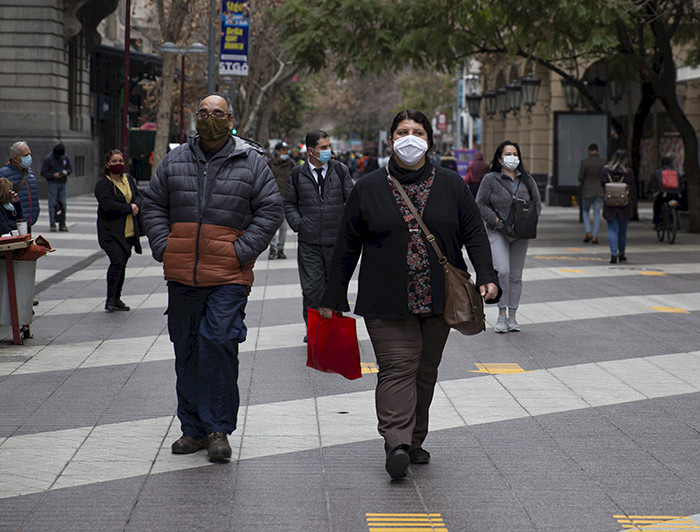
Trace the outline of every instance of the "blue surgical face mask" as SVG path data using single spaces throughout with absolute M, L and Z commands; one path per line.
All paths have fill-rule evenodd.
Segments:
M 280 160 L 284 161 L 289 159 L 289 155 L 287 154 L 280 154 L 279 156 Z
M 32 162 L 32 158 L 31 154 L 29 154 L 22 157 L 20 165 L 24 168 L 27 169 L 31 166 Z
M 326 163 L 331 160 L 332 154 L 332 150 L 328 149 L 329 150 L 318 150 L 319 155 L 318 156 L 318 160 L 322 163 Z

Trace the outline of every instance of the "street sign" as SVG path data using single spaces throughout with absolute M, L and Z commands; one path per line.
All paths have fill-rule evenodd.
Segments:
M 447 128 L 447 117 L 445 113 L 438 113 L 437 120 L 437 129 L 440 131 L 445 132 Z
M 220 49 L 219 75 L 248 76 L 248 42 L 250 19 L 250 1 L 222 0 L 222 20 L 221 24 L 222 34 Z

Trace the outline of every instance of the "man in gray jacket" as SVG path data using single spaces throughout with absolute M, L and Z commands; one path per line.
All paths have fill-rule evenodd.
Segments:
M 162 161 L 144 194 L 142 211 L 146 231 L 154 258 L 163 264 L 165 278 L 168 282 L 168 330 L 175 352 L 178 406 L 177 413 L 180 420 L 183 436 L 171 445 L 173 454 L 190 454 L 206 447 L 211 461 L 228 461 L 232 453 L 227 438 L 236 428 L 239 395 L 237 386 L 238 368 L 238 345 L 246 339 L 245 308 L 254 277 L 253 269 L 256 258 L 266 249 L 283 218 L 282 199 L 273 175 L 262 156 L 262 148 L 231 135 L 233 116 L 231 104 L 221 95 L 209 95 L 200 102 L 197 113 L 197 133 L 187 143 L 173 149 Z
M 585 230 L 584 242 L 591 242 L 598 245 L 598 234 L 600 225 L 601 211 L 603 203 L 604 191 L 600 183 L 601 172 L 606 162 L 600 157 L 597 144 L 590 144 L 588 148 L 589 156 L 581 161 L 580 169 L 578 179 L 581 184 L 581 198 L 582 214 Z M 593 226 L 591 229 L 590 210 L 593 205 Z
M 331 158 L 331 141 L 327 133 L 321 130 L 315 130 L 308 133 L 305 140 L 307 148 L 307 160 L 303 165 L 295 167 L 291 172 L 284 196 L 284 208 L 286 219 L 292 230 L 298 233 L 298 248 L 297 257 L 299 274 L 303 297 L 303 317 L 306 322 L 309 307 L 317 308 L 328 278 L 332 253 L 343 215 L 344 205 L 352 189 L 353 183 L 347 167 L 342 163 Z

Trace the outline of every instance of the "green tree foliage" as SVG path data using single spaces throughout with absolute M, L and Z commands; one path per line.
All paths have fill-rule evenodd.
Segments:
M 385 70 L 401 70 L 406 67 L 433 68 L 446 72 L 452 70 L 468 56 L 493 53 L 540 64 L 565 78 L 572 79 L 591 104 L 581 77 L 585 68 L 593 61 L 603 59 L 621 79 L 638 79 L 645 95 L 637 112 L 637 124 L 641 124 L 656 98 L 660 101 L 683 139 L 685 146 L 685 173 L 688 180 L 692 231 L 700 231 L 700 173 L 697 134 L 677 101 L 675 79 L 677 55 L 682 50 L 681 60 L 688 64 L 700 64 L 700 5 L 697 1 L 676 0 L 475 0 L 468 2 L 452 0 L 286 0 L 276 15 L 281 24 L 285 48 L 293 61 L 314 70 L 331 67 L 341 76 L 358 75 Z M 332 28 L 319 38 L 319 27 Z M 638 141 L 638 133 L 625 132 Z

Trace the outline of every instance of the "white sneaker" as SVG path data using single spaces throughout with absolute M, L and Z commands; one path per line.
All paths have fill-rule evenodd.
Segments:
M 510 315 L 508 318 L 508 331 L 513 332 L 520 332 L 521 329 L 519 325 L 516 320 L 515 315 Z
M 508 331 L 508 322 L 507 317 L 505 314 L 501 314 L 499 313 L 498 319 L 495 327 L 494 330 L 497 333 L 507 333 Z

